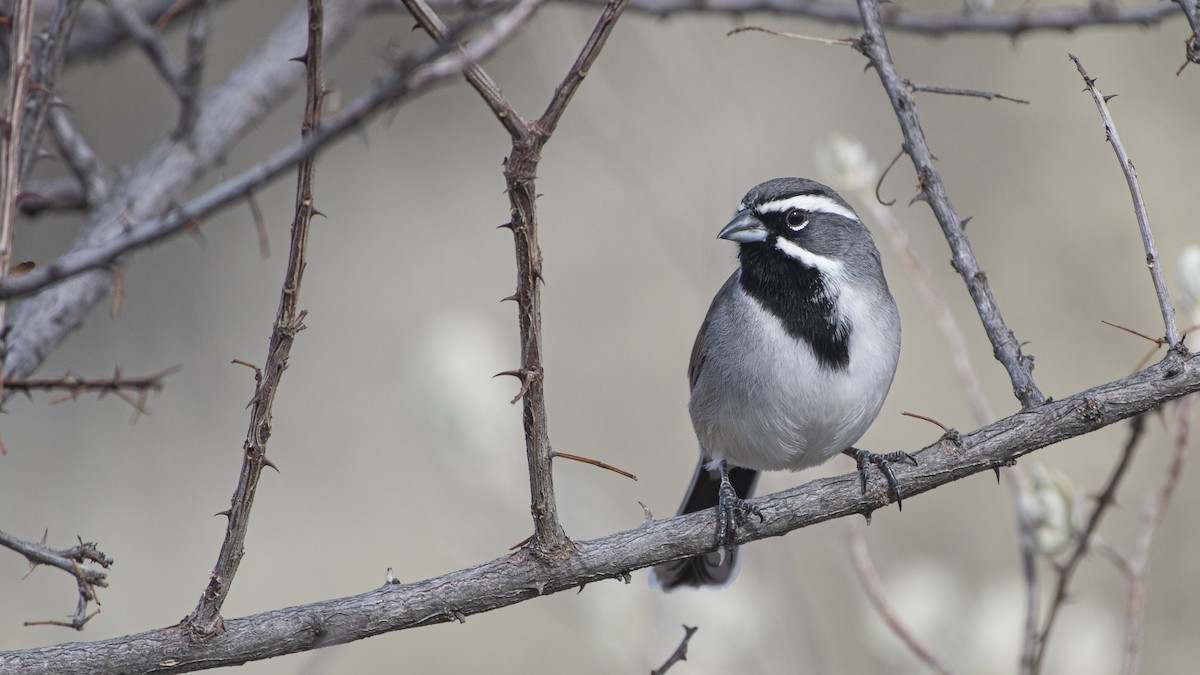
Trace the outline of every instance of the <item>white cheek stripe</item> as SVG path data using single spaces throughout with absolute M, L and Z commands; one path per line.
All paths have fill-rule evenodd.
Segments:
M 821 195 L 805 194 L 766 203 L 760 206 L 756 210 L 761 213 L 768 212 L 784 212 L 794 209 L 809 212 L 818 212 L 838 215 L 854 221 L 860 221 L 854 212 L 831 198 Z
M 843 262 L 815 254 L 786 239 L 781 237 L 776 239 L 776 248 L 785 254 L 799 261 L 808 267 L 817 269 L 832 279 L 841 278 L 843 271 Z

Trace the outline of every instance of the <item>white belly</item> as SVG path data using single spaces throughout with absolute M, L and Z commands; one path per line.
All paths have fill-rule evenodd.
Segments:
M 843 371 L 820 365 L 807 343 L 787 335 L 779 321 L 764 310 L 757 301 L 738 291 L 722 310 L 729 316 L 711 321 L 707 338 L 707 358 L 693 389 L 689 409 L 697 436 L 705 453 L 715 461 L 726 460 L 735 465 L 758 470 L 804 469 L 822 463 L 857 442 L 875 419 L 890 387 L 899 355 L 899 321 L 893 305 L 874 307 L 846 296 L 844 287 L 842 302 L 851 326 L 849 366 Z M 724 326 L 728 334 L 720 335 L 713 326 Z

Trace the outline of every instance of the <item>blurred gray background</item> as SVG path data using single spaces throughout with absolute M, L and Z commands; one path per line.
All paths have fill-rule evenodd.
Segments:
M 523 444 L 514 381 L 490 376 L 517 365 L 515 306 L 498 302 L 516 282 L 500 169 L 509 139 L 472 90 L 456 80 L 324 152 L 317 171 L 317 220 L 300 304 L 309 312 L 276 405 L 269 455 L 281 470 L 263 477 L 242 565 L 224 612 L 230 617 L 359 592 L 381 585 L 389 566 L 402 581 L 422 579 L 498 557 L 530 533 Z M 540 171 L 546 382 L 551 437 L 557 449 L 598 458 L 638 474 L 637 483 L 570 461 L 556 464 L 558 500 L 568 535 L 584 540 L 639 525 L 642 501 L 660 518 L 673 514 L 696 459 L 684 375 L 693 337 L 712 295 L 735 265 L 735 249 L 714 237 L 746 190 L 767 177 L 816 174 L 814 147 L 835 131 L 859 138 L 883 165 L 900 149 L 900 133 L 877 77 L 851 49 L 727 31 L 742 22 L 834 38 L 859 31 L 773 16 L 656 18 L 630 12 L 621 22 L 545 152 Z M 258 196 L 271 234 L 271 256 L 261 260 L 250 210 L 236 206 L 189 235 L 135 255 L 128 265 L 119 317 L 102 308 L 43 365 L 41 375 L 143 373 L 183 364 L 135 425 L 128 405 L 111 396 L 50 405 L 48 396 L 11 400 L 1 425 L 7 455 L 0 458 L 0 527 L 18 536 L 66 548 L 80 535 L 116 558 L 100 614 L 80 634 L 21 622 L 64 617 L 75 608 L 75 586 L 59 571 L 28 569 L 18 554 L 0 551 L 0 650 L 111 637 L 175 623 L 194 607 L 216 557 L 240 464 L 253 376 L 230 359 L 262 363 L 282 277 L 294 186 L 290 177 Z M 888 35 L 899 71 L 918 82 L 991 90 L 1033 101 L 1031 105 L 919 94 L 919 111 L 943 176 L 1011 328 L 1037 359 L 1036 377 L 1046 395 L 1060 397 L 1130 373 L 1148 344 L 1099 323 L 1104 318 L 1154 335 L 1162 330 L 1124 180 L 1068 51 L 1078 55 L 1108 94 L 1120 133 L 1138 169 L 1166 271 L 1174 285 L 1178 252 L 1196 240 L 1195 169 L 1200 67 L 1175 75 L 1188 29 L 1179 16 L 1159 28 L 1107 28 L 1020 37 Z M 677 672 L 923 672 L 875 618 L 849 564 L 843 520 L 750 545 L 737 583 L 725 591 L 665 595 L 647 589 L 645 572 L 466 620 L 245 666 L 245 673 L 462 672 L 645 672 L 661 663 L 682 638 L 681 622 L 701 627 Z M 1011 492 L 988 473 L 966 479 L 876 514 L 866 536 L 889 593 L 920 636 L 961 673 L 1014 673 L 1023 607 Z M 905 326 L 900 368 L 888 402 L 862 444 L 874 450 L 917 449 L 937 439 L 939 430 L 899 413 L 916 411 L 966 431 L 975 427 L 945 347 L 900 258 L 875 230 Z M 73 70 L 59 89 L 107 165 L 136 158 L 174 124 L 175 101 L 139 53 L 129 51 Z M 1145 673 L 1186 672 L 1200 657 L 1195 521 L 1200 498 L 1190 467 L 1156 538 L 1148 591 Z M 485 66 L 520 110 L 538 115 L 591 28 L 597 9 L 551 5 Z M 1086 563 L 1056 634 L 1049 673 L 1115 672 L 1119 666 L 1126 582 L 1113 565 L 1095 556 Z M 916 179 L 905 157 L 881 188 L 966 332 L 977 373 L 998 415 L 1017 408 L 927 206 L 905 207 Z M 328 65 L 327 80 L 347 101 L 369 83 L 386 48 L 424 45 L 405 16 L 373 19 Z M 209 83 L 226 74 L 295 3 L 261 0 L 216 11 Z M 1082 498 L 1101 485 L 1127 431 L 1120 425 L 1026 458 L 1067 472 Z M 1103 537 L 1127 550 L 1138 509 L 1165 472 L 1170 435 L 1157 417 Z M 297 97 L 227 158 L 229 176 L 296 138 L 302 105 Z M 74 219 L 26 221 L 17 232 L 18 258 L 48 262 L 74 234 Z M 766 476 L 762 494 L 853 469 L 839 458 L 814 471 Z M 917 8 L 957 12 L 958 2 L 926 3 Z

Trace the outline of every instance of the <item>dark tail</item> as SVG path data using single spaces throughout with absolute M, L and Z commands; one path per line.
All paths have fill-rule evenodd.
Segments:
M 657 565 L 652 569 L 650 585 L 668 592 L 683 586 L 699 587 L 708 586 L 722 587 L 731 583 L 737 572 L 739 553 L 737 547 L 722 559 L 723 551 L 714 551 L 694 557 L 671 561 Z M 706 460 L 702 456 L 677 516 L 717 507 L 720 482 L 719 471 L 705 469 Z M 758 471 L 732 466 L 729 471 L 730 482 L 740 497 L 746 500 L 752 496 L 758 477 Z

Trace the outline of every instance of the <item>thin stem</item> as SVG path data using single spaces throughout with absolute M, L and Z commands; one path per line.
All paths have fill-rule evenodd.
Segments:
M 886 591 L 871 560 L 864 537 L 864 528 L 862 522 L 851 518 L 846 529 L 847 543 L 855 570 L 871 603 L 895 636 L 900 639 L 917 658 L 927 666 L 929 670 L 940 675 L 950 675 L 953 671 L 926 645 L 906 626 L 895 611 L 887 597 Z
M 12 246 L 20 187 L 22 159 L 21 133 L 32 65 L 31 42 L 34 9 L 32 0 L 17 0 L 10 21 L 9 55 L 10 55 L 8 86 L 2 135 L 3 146 L 0 155 L 0 281 L 8 277 L 12 261 Z M 0 299 L 0 401 L 3 401 L 5 362 L 7 350 L 5 324 L 7 304 Z
M 1144 246 L 1146 263 L 1149 269 L 1164 323 L 1167 346 L 1172 349 L 1184 349 L 1180 341 L 1180 335 L 1175 312 L 1163 277 L 1153 236 L 1149 223 L 1145 205 L 1133 163 L 1124 149 L 1107 105 L 1108 97 L 1104 96 L 1096 85 L 1096 79 L 1089 77 L 1080 60 L 1073 55 L 1069 55 L 1084 81 L 1086 89 L 1091 95 L 1101 115 L 1107 137 L 1119 161 L 1133 201 L 1134 211 Z

